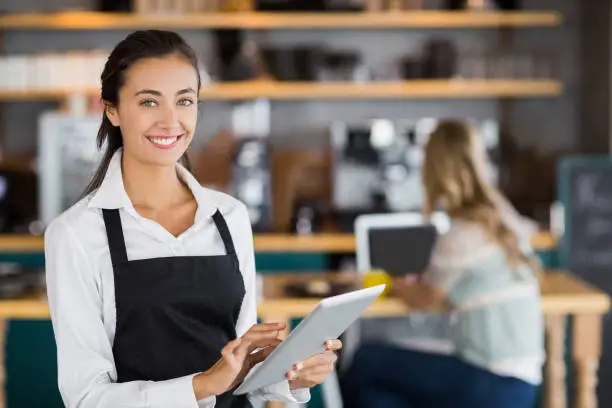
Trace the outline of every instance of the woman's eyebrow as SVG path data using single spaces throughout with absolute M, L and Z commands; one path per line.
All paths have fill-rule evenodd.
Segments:
M 150 94 L 156 96 L 162 96 L 162 93 L 159 91 L 151 89 L 144 89 L 135 93 L 135 97 L 136 96 L 143 94 Z M 180 95 L 188 93 L 197 93 L 193 88 L 189 87 L 180 90 L 176 92 L 176 95 Z

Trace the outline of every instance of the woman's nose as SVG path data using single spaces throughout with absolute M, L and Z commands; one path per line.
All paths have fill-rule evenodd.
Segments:
M 162 109 L 161 115 L 159 119 L 160 126 L 164 128 L 169 129 L 178 128 L 179 126 L 178 113 L 174 107 L 170 106 L 167 106 Z

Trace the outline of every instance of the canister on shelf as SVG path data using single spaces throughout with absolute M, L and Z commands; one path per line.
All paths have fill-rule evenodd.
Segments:
M 389 5 L 389 9 L 394 11 L 405 10 L 416 10 L 423 9 L 423 0 L 390 0 Z
M 190 13 L 196 13 L 201 11 L 200 2 L 200 0 L 185 0 L 185 8 L 186 8 L 185 12 Z
M 402 0 L 389 0 L 388 7 L 389 10 L 395 10 L 393 11 L 401 10 L 402 8 Z
M 134 0 L 134 9 L 136 13 L 146 14 L 147 13 L 151 13 L 153 10 L 154 12 L 153 7 L 152 0 Z
M 9 88 L 19 90 L 26 90 L 27 86 L 27 57 L 24 55 L 12 55 L 7 58 L 8 71 L 7 75 L 9 79 L 8 84 Z
M 383 0 L 367 0 L 366 5 L 366 10 L 369 12 L 377 12 L 381 11 L 385 9 L 385 1 Z
M 172 8 L 172 12 L 180 14 L 185 14 L 188 10 L 188 1 L 190 0 L 173 0 Z
M 219 6 L 220 10 L 231 12 L 237 12 L 250 11 L 254 10 L 254 0 L 221 0 Z
M 8 86 L 8 66 L 7 57 L 5 56 L 0 56 L 0 89 L 6 89 Z
M 177 12 L 176 6 L 177 8 L 176 0 L 157 0 L 157 8 L 155 11 L 159 13 L 173 13 Z
M 219 1 L 217 0 L 203 0 L 202 9 L 204 11 L 215 11 L 219 9 Z

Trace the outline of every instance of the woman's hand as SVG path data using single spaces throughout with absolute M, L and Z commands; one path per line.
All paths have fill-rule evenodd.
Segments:
M 221 351 L 222 357 L 215 365 L 205 372 L 194 377 L 194 389 L 197 400 L 216 395 L 220 395 L 241 383 L 252 367 L 265 359 L 281 342 L 280 332 L 286 328 L 286 323 L 266 323 L 252 326 L 244 335 L 228 343 Z M 255 349 L 261 349 L 254 353 Z
M 446 302 L 446 294 L 437 288 L 421 281 L 421 275 L 417 274 L 411 274 L 394 279 L 390 290 L 391 295 L 399 297 L 410 309 L 416 310 L 420 310 L 432 308 L 437 309 L 443 309 L 447 307 Z
M 391 294 L 398 297 L 410 306 L 411 302 L 414 298 L 415 287 L 419 284 L 420 280 L 420 275 L 416 274 L 408 274 L 401 277 L 397 277 L 393 279 L 390 291 Z
M 311 388 L 319 384 L 323 383 L 330 373 L 334 371 L 337 358 L 335 351 L 342 349 L 342 342 L 339 340 L 327 340 L 325 346 L 326 350 L 322 353 L 316 354 L 305 360 L 294 365 L 292 369 L 287 375 L 291 389 Z

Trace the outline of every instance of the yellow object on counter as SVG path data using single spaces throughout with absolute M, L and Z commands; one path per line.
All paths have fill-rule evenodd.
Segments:
M 363 278 L 363 284 L 364 288 L 366 288 L 384 284 L 387 286 L 380 296 L 381 297 L 385 297 L 388 293 L 390 289 L 392 282 L 392 277 L 383 270 L 381 269 L 376 270 L 372 270 L 366 273 Z

